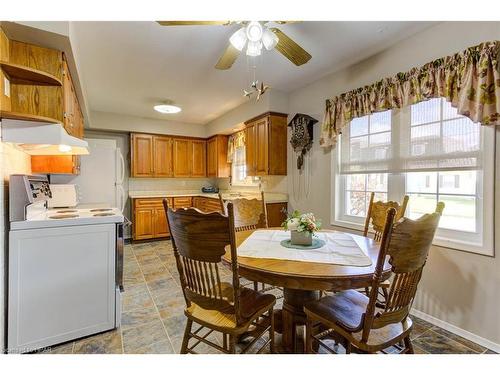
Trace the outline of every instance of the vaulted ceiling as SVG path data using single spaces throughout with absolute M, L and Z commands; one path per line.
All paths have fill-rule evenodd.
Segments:
M 73 22 L 72 26 L 79 60 L 80 79 L 85 89 L 90 110 L 126 114 L 135 116 L 205 124 L 247 100 L 242 95 L 242 89 L 248 86 L 253 77 L 245 55 L 241 55 L 229 71 L 216 70 L 214 66 L 225 48 L 232 33 L 238 29 L 238 25 L 226 26 L 186 26 L 164 27 L 154 22 Z M 288 92 L 306 85 L 329 73 L 360 61 L 387 48 L 391 45 L 432 25 L 432 22 L 301 22 L 278 26 L 281 30 L 296 41 L 314 57 L 306 64 L 298 68 L 276 51 L 267 51 L 258 59 L 257 78 L 277 90 Z M 170 98 L 184 110 L 177 115 L 163 115 L 153 111 L 153 104 Z

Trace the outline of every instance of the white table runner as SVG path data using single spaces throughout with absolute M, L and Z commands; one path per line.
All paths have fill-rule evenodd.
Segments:
M 283 240 L 290 239 L 290 232 L 282 230 L 258 230 L 253 233 L 238 247 L 237 252 L 239 256 L 258 258 L 277 259 L 319 263 L 325 263 L 350 266 L 370 266 L 372 263 L 370 258 L 364 252 L 352 236 L 346 233 L 330 232 L 317 232 L 316 237 L 326 242 L 323 247 L 317 249 L 305 250 L 286 248 L 279 243 Z

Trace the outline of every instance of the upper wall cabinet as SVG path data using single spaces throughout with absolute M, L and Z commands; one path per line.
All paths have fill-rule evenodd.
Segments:
M 64 54 L 60 51 L 9 39 L 0 27 L 0 118 L 59 123 L 65 128 L 68 134 L 76 137 L 83 138 L 84 118 L 77 97 L 68 67 L 64 58 Z M 32 173 L 46 173 L 79 174 L 80 156 L 63 156 L 32 156 Z
M 230 166 L 227 161 L 228 141 L 228 136 L 222 135 L 217 135 L 207 140 L 207 177 L 216 177 L 221 178 L 230 176 Z
M 206 177 L 206 141 L 204 140 L 184 138 L 174 138 L 173 145 L 173 177 Z
M 246 126 L 245 130 L 246 136 L 246 154 L 247 174 L 251 176 L 274 175 L 287 175 L 287 114 L 269 112 L 246 122 Z
M 131 177 L 163 178 L 174 177 L 206 177 L 206 141 L 204 140 L 156 135 L 147 134 L 133 133 L 131 136 Z
M 173 141 L 171 137 L 146 134 L 131 134 L 131 173 L 132 177 L 173 177 L 172 146 Z

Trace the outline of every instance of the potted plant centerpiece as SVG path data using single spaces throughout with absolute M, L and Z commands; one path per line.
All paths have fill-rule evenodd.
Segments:
M 286 230 L 291 230 L 291 244 L 294 245 L 311 246 L 313 234 L 321 228 L 321 222 L 316 219 L 313 213 L 308 213 L 302 214 L 296 210 L 282 223 L 282 227 Z

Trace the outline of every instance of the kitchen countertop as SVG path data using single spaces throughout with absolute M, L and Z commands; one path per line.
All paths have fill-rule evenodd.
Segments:
M 184 196 L 213 198 L 218 199 L 218 194 L 210 193 L 203 193 L 198 191 L 188 190 L 180 190 L 175 191 L 129 191 L 129 196 L 131 199 L 142 198 L 152 198 L 175 197 L 182 197 Z M 224 200 L 229 200 L 239 198 L 248 198 L 246 199 L 260 198 L 260 193 L 246 192 L 235 192 L 221 191 Z M 266 203 L 284 203 L 288 202 L 288 194 L 284 193 L 273 193 L 265 193 L 265 197 Z

